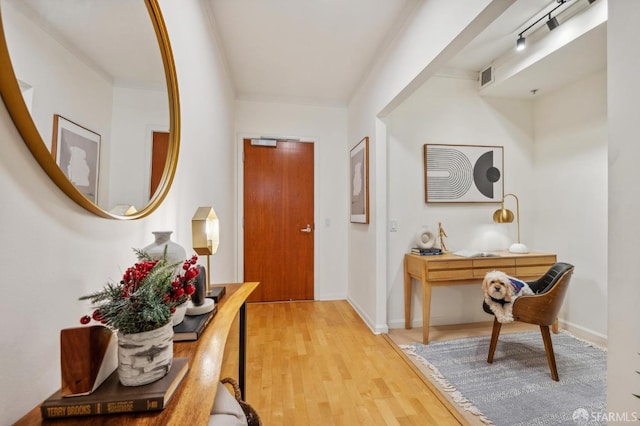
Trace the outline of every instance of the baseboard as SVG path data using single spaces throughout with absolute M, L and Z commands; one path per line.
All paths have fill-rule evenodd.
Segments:
M 602 334 L 570 322 L 565 320 L 560 319 L 558 320 L 560 329 L 566 330 L 577 337 L 592 343 L 598 346 L 605 348 L 607 347 L 607 336 Z
M 346 295 L 344 294 L 339 294 L 335 293 L 337 294 L 332 294 L 316 295 L 315 300 L 320 301 L 326 301 L 343 300 L 347 299 Z
M 346 300 L 352 307 L 374 334 L 385 334 L 389 332 L 389 328 L 387 324 L 375 325 L 374 321 L 372 321 L 354 300 L 348 297 Z

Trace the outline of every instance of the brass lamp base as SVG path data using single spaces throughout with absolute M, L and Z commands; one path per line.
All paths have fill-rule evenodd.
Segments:
M 516 253 L 520 253 L 522 254 L 529 253 L 528 249 L 524 244 L 520 243 L 515 243 L 510 246 L 509 251 L 509 252 Z

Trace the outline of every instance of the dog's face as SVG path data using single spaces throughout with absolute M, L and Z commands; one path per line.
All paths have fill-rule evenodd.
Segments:
M 486 274 L 482 284 L 484 293 L 495 299 L 510 301 L 513 296 L 513 289 L 507 275 L 500 271 L 491 271 Z

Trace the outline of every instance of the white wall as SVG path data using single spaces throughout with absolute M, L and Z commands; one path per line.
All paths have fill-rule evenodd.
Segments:
M 442 222 L 448 237 L 444 240 L 449 251 L 470 248 L 479 250 L 506 249 L 517 237 L 516 226 L 493 224 L 491 215 L 501 205 L 494 203 L 425 203 L 423 144 L 429 143 L 463 145 L 463 144 L 504 146 L 504 190 L 519 195 L 522 219 L 521 238 L 533 251 L 539 248 L 532 241 L 534 225 L 533 172 L 532 105 L 524 101 L 481 98 L 475 81 L 444 77 L 433 77 L 387 117 L 388 143 L 388 191 L 387 204 L 389 220 L 397 220 L 398 232 L 388 232 L 388 285 L 387 292 L 390 328 L 404 327 L 403 257 L 415 244 L 415 236 L 424 224 L 437 234 L 438 222 Z M 481 308 L 482 297 L 479 285 L 434 288 L 432 295 L 431 325 L 452 324 L 489 320 Z M 413 325 L 420 328 L 422 307 L 420 286 L 414 283 L 413 312 Z
M 387 196 L 386 179 L 387 148 L 386 129 L 378 115 L 398 102 L 416 88 L 426 76 L 434 63 L 445 64 L 445 59 L 460 49 L 511 4 L 510 0 L 477 1 L 472 4 L 453 3 L 446 0 L 433 0 L 420 3 L 403 30 L 389 46 L 389 50 L 381 54 L 371 73 L 353 97 L 349 105 L 348 149 L 352 147 L 365 136 L 370 136 L 370 225 L 351 224 L 349 230 L 349 300 L 367 324 L 376 332 L 385 332 L 387 328 L 387 306 L 386 301 L 387 285 L 386 200 Z
M 638 288 L 637 264 L 640 253 L 638 238 L 640 231 L 639 211 L 640 207 L 640 168 L 638 164 L 640 149 L 638 142 L 638 127 L 640 88 L 637 71 L 640 67 L 640 38 L 635 17 L 640 16 L 640 3 L 635 0 L 617 0 L 608 2 L 607 56 L 608 132 L 609 142 L 608 165 L 608 318 L 608 387 L 607 410 L 616 413 L 636 414 L 636 420 L 640 412 L 640 400 L 631 394 L 640 394 L 640 375 L 636 373 L 640 368 L 640 333 L 637 328 L 640 323 L 640 292 Z
M 349 215 L 346 203 L 348 184 L 348 157 L 345 153 L 347 126 L 347 113 L 346 108 L 281 104 L 277 103 L 246 101 L 238 100 L 236 104 L 236 144 L 238 152 L 238 214 L 242 216 L 242 174 L 241 151 L 243 138 L 264 136 L 300 138 L 302 141 L 314 141 L 315 174 L 315 300 L 345 299 L 347 284 L 347 227 Z M 238 231 L 239 239 L 239 277 L 242 270 L 242 231 L 240 226 Z
M 535 232 L 532 236 L 537 249 L 556 252 L 559 260 L 573 264 L 576 268 L 560 315 L 565 327 L 572 327 L 601 339 L 607 339 L 607 258 L 602 254 L 607 253 L 607 181 L 607 109 L 606 70 L 587 77 L 541 98 L 534 103 L 534 168 L 535 212 L 527 221 L 535 223 Z
M 199 205 L 214 205 L 221 221 L 223 236 L 233 235 L 235 231 L 233 104 L 233 96 L 217 48 L 210 40 L 205 14 L 197 0 L 177 2 L 162 0 L 161 5 L 174 51 L 179 82 L 182 117 L 180 160 L 173 186 L 164 204 L 148 218 L 135 221 L 115 221 L 98 218 L 75 205 L 54 185 L 40 168 L 20 138 L 4 106 L 0 106 L 0 139 L 2 146 L 0 161 L 0 196 L 4 206 L 0 211 L 0 231 L 3 247 L 0 251 L 0 261 L 6 297 L 0 299 L 0 308 L 4 322 L 0 335 L 3 343 L 0 350 L 0 424 L 11 424 L 60 387 L 59 352 L 59 329 L 80 326 L 78 319 L 88 311 L 86 303 L 76 300 L 80 296 L 98 289 L 109 279 L 116 279 L 135 259 L 131 247 L 144 247 L 153 240 L 151 231 L 173 228 L 175 240 L 188 249 L 191 244 L 191 217 Z M 235 245 L 231 236 L 227 238 L 211 262 L 219 281 L 235 281 Z

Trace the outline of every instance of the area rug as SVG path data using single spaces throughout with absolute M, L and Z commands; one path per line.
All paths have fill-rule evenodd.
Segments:
M 431 343 L 427 345 L 416 343 L 400 346 L 404 352 L 430 368 L 434 378 L 460 407 L 477 415 L 485 423 L 499 426 L 530 425 L 606 425 L 606 352 L 565 332 L 552 335 L 553 344 L 560 381 L 555 383 L 551 378 L 540 332 L 501 334 L 492 365 L 486 362 L 490 341 L 490 336 L 469 338 Z

